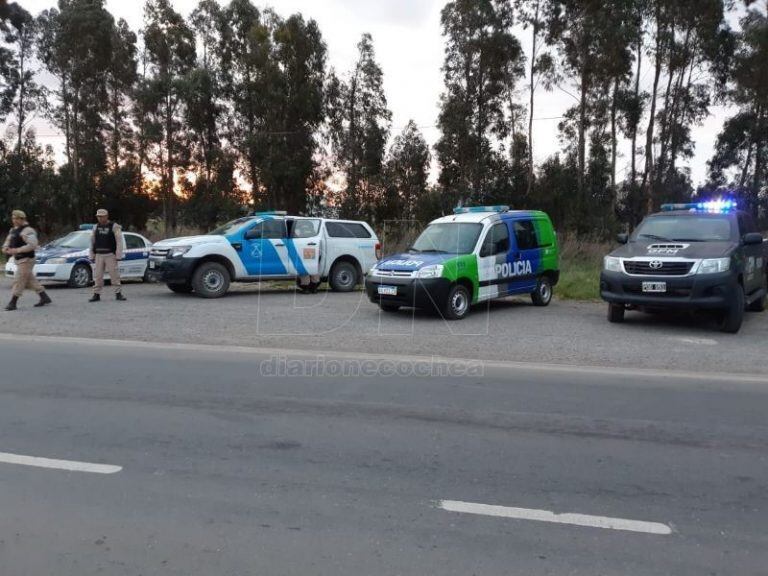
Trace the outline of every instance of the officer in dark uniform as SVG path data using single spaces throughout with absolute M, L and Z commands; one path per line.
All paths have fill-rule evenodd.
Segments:
M 116 300 L 125 302 L 126 298 L 122 294 L 118 263 L 123 257 L 123 241 L 121 227 L 116 223 L 109 220 L 107 210 L 99 209 L 96 214 L 98 222 L 92 231 L 90 257 L 95 261 L 94 284 L 94 293 L 89 302 L 99 302 L 104 283 L 105 270 L 109 274 L 111 284 L 115 291 Z
M 13 311 L 17 309 L 17 303 L 24 290 L 28 288 L 38 293 L 39 301 L 34 307 L 42 307 L 52 302 L 45 290 L 36 279 L 34 271 L 35 259 L 35 250 L 38 246 L 37 232 L 27 222 L 26 213 L 16 209 L 12 213 L 12 222 L 13 226 L 3 245 L 3 251 L 6 255 L 11 256 L 15 259 L 16 269 L 13 286 L 12 299 L 5 309 L 7 311 Z

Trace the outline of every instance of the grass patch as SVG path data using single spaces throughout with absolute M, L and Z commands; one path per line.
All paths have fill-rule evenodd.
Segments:
M 603 262 L 603 257 L 612 250 L 612 246 L 606 243 L 565 237 L 560 242 L 561 256 L 560 266 L 561 270 L 560 281 L 555 290 L 555 294 L 561 299 L 568 300 L 579 300 L 596 301 L 600 299 L 599 283 Z

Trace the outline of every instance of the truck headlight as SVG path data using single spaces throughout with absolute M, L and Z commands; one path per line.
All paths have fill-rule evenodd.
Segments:
M 66 264 L 67 262 L 67 258 L 63 257 L 55 257 L 57 258 L 52 258 L 47 260 L 45 263 L 48 264 L 55 264 L 53 265 Z
M 169 249 L 169 258 L 177 258 L 181 257 L 189 251 L 193 247 L 189 246 L 179 246 Z
M 416 276 L 418 278 L 424 279 L 431 278 L 438 278 L 442 276 L 443 272 L 443 265 L 431 265 L 423 268 L 417 271 Z
M 617 257 L 607 256 L 604 259 L 604 270 L 611 272 L 621 272 L 622 270 L 621 259 Z
M 718 258 L 714 259 L 708 259 L 702 260 L 698 269 L 697 274 L 709 274 L 720 273 L 729 271 L 731 260 L 730 258 Z

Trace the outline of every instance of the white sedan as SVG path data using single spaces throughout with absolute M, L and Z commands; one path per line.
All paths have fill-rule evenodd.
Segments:
M 93 263 L 89 258 L 91 229 L 73 232 L 36 250 L 35 277 L 42 282 L 61 282 L 73 287 L 81 288 L 89 286 L 93 279 Z M 137 233 L 123 232 L 124 250 L 124 258 L 119 263 L 119 270 L 122 279 L 139 279 L 146 280 L 146 275 L 150 249 L 152 242 Z M 6 277 L 15 277 L 16 267 L 14 259 L 10 259 L 5 266 Z

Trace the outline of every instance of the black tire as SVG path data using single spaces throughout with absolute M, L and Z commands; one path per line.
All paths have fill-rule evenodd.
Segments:
M 618 304 L 608 303 L 608 321 L 611 323 L 620 323 L 624 322 L 625 314 L 625 306 L 622 304 Z
M 359 274 L 357 268 L 352 262 L 345 261 L 335 263 L 330 273 L 329 282 L 331 289 L 335 292 L 353 292 L 359 283 Z
M 85 288 L 91 285 L 93 281 L 93 276 L 91 266 L 89 265 L 81 263 L 74 266 L 71 272 L 70 278 L 68 282 L 68 286 L 74 288 Z
M 387 304 L 379 304 L 380 309 L 385 312 L 390 313 L 395 313 L 399 311 L 400 310 L 400 306 L 399 305 Z
M 538 279 L 535 291 L 530 295 L 534 306 L 543 307 L 548 306 L 552 300 L 553 290 L 551 281 L 547 276 L 543 276 Z
M 200 297 L 208 299 L 213 299 L 223 297 L 228 291 L 230 284 L 230 276 L 226 267 L 216 262 L 204 262 L 194 272 L 191 283 L 195 293 Z
M 189 294 L 193 292 L 193 288 L 191 284 L 185 283 L 170 283 L 166 285 L 172 292 L 180 294 Z
M 722 313 L 720 324 L 720 332 L 729 333 L 733 334 L 738 333 L 742 325 L 745 311 L 745 296 L 743 288 L 739 286 L 736 290 L 730 307 Z
M 471 295 L 469 290 L 462 284 L 456 284 L 450 289 L 445 303 L 443 309 L 443 314 L 446 319 L 451 320 L 462 320 L 469 314 L 471 303 Z

